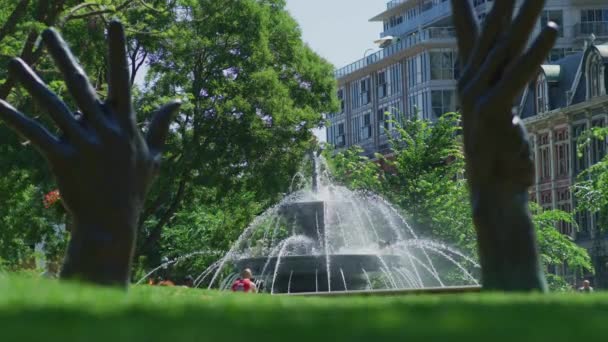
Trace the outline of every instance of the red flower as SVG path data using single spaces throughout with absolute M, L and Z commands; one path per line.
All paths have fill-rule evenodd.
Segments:
M 61 198 L 59 190 L 53 190 L 45 195 L 43 200 L 44 206 L 47 210 L 49 208 Z

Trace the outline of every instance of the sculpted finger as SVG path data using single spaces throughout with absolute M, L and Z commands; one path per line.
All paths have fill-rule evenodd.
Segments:
M 513 99 L 521 90 L 537 73 L 540 66 L 546 58 L 550 51 L 553 47 L 557 39 L 559 28 L 555 23 L 550 22 L 543 30 L 539 36 L 525 54 L 516 59 L 514 63 L 506 70 L 505 75 L 509 75 L 509 77 L 504 77 L 493 92 L 497 95 L 492 97 L 501 97 L 507 99 Z
M 453 19 L 456 31 L 460 61 L 461 66 L 463 67 L 467 65 L 470 57 L 470 54 L 473 49 L 478 36 L 478 26 L 469 0 L 451 0 L 451 2 L 453 13 Z
M 123 26 L 119 21 L 113 21 L 109 24 L 108 31 L 108 37 L 109 53 L 108 57 L 109 69 L 109 89 L 107 102 L 118 112 L 119 116 L 117 119 L 125 128 L 135 130 L 135 120 L 132 108 L 130 74 L 128 64 L 126 46 L 126 39 Z
M 509 31 L 509 55 L 511 58 L 515 58 L 520 55 L 525 48 L 528 42 L 528 39 L 522 39 L 522 37 L 530 37 L 535 27 L 542 9 L 544 8 L 545 0 L 527 0 L 521 7 L 517 16 L 514 20 Z
M 149 127 L 146 139 L 150 150 L 154 153 L 160 153 L 164 145 L 173 116 L 177 112 L 181 105 L 181 101 L 176 100 L 169 103 L 159 109 L 154 115 Z
M 510 25 L 515 2 L 515 0 L 504 0 L 495 2 L 490 13 L 486 18 L 480 38 L 473 51 L 467 68 L 463 74 L 462 81 L 466 83 L 476 74 L 478 69 L 488 58 L 488 54 L 490 54 L 500 37 Z
M 24 138 L 30 141 L 36 149 L 38 149 L 48 159 L 58 156 L 60 151 L 58 140 L 39 123 L 32 119 L 25 116 L 6 102 L 0 99 L 0 119 L 6 122 L 13 130 Z
M 78 140 L 85 140 L 85 132 L 80 128 L 67 105 L 56 96 L 25 62 L 18 58 L 11 61 L 8 68 L 11 75 L 20 82 L 36 101 L 40 103 L 42 107 L 47 109 L 51 117 L 68 137 Z
M 65 82 L 69 90 L 79 107 L 97 129 L 108 127 L 104 115 L 101 111 L 95 90 L 90 83 L 82 68 L 79 66 L 64 40 L 60 36 L 54 29 L 46 29 L 42 34 L 43 40 L 47 46 L 48 50 L 55 61 L 58 67 L 64 76 Z
M 462 83 L 464 87 L 463 92 L 467 98 L 476 98 L 481 95 L 484 91 L 492 86 L 492 81 L 496 79 L 497 75 L 504 71 L 505 64 L 507 63 L 507 53 L 508 45 L 504 43 L 502 45 L 495 47 L 486 59 L 481 68 L 476 69 L 474 74 L 471 74 L 472 80 Z

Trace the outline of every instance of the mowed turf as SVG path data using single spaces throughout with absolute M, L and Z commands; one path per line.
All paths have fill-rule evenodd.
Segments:
M 0 275 L 0 341 L 236 341 L 395 341 L 516 341 L 608 341 L 608 294 L 598 293 L 590 295 L 580 294 L 523 295 L 483 294 L 395 297 L 300 298 L 262 295 L 237 294 L 181 288 L 165 288 L 145 286 L 134 287 L 127 291 L 63 283 L 35 278 L 28 278 Z

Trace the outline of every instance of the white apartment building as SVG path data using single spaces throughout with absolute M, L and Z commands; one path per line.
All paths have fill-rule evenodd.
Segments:
M 341 101 L 341 112 L 327 115 L 331 124 L 327 129 L 327 141 L 340 149 L 359 144 L 368 155 L 389 150 L 387 134 L 391 129 L 386 113 L 390 113 L 393 118 L 399 120 L 416 115 L 425 119 L 434 120 L 443 114 L 455 110 L 457 101 L 455 89 L 458 71 L 455 30 L 452 26 L 451 3 L 447 0 L 394 0 L 387 3 L 386 9 L 369 20 L 382 23 L 382 31 L 379 38 L 383 46 L 380 50 L 335 71 L 339 87 L 338 96 Z M 582 51 L 586 41 L 593 33 L 596 44 L 608 39 L 608 2 L 600 0 L 548 0 L 537 30 L 548 21 L 554 21 L 561 26 L 560 37 L 548 60 L 555 61 L 569 55 Z M 494 1 L 490 0 L 471 0 L 480 21 L 484 20 Z

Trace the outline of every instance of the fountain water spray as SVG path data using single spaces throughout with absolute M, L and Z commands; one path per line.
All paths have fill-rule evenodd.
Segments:
M 405 289 L 469 285 L 478 284 L 473 274 L 480 268 L 473 259 L 456 250 L 436 241 L 420 239 L 399 210 L 386 200 L 378 195 L 350 190 L 342 186 L 332 183 L 325 160 L 317 154 L 311 152 L 312 173 L 311 182 L 305 182 L 304 172 L 299 172 L 292 181 L 292 186 L 299 185 L 300 189 L 295 189 L 277 204 L 255 219 L 244 231 L 226 255 L 201 273 L 195 283 L 198 287 L 210 276 L 209 288 L 229 289 L 233 280 L 237 278 L 241 269 L 250 267 L 262 291 L 272 293 L 326 292 L 335 291 Z

